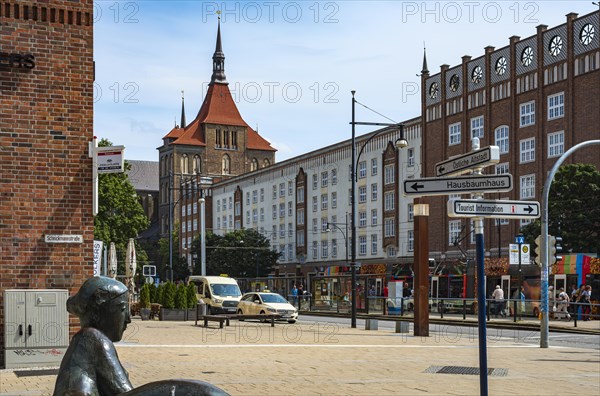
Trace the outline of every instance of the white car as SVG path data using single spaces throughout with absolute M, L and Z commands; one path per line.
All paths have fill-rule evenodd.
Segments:
M 253 292 L 244 294 L 238 304 L 237 313 L 243 315 L 253 315 L 276 314 L 282 315 L 279 320 L 286 320 L 290 323 L 295 323 L 298 316 L 298 310 L 293 306 L 283 297 L 277 293 L 263 292 Z

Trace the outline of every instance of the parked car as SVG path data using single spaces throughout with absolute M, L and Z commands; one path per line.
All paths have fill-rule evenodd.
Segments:
M 243 295 L 237 306 L 237 313 L 244 315 L 254 315 L 277 314 L 281 315 L 280 320 L 285 320 L 291 323 L 295 323 L 298 316 L 298 310 L 293 306 L 283 297 L 277 293 L 265 292 L 251 292 Z

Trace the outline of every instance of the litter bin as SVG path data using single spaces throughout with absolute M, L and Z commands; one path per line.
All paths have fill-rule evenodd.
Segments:
M 199 300 L 197 304 L 197 308 L 196 313 L 197 318 L 202 317 L 207 314 L 207 308 L 205 303 L 203 300 Z

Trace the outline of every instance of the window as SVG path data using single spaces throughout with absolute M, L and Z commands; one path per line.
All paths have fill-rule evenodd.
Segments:
M 317 233 L 318 229 L 318 219 L 314 218 L 312 220 L 313 229 L 313 233 Z
M 548 96 L 547 101 L 548 99 L 548 120 L 551 120 L 563 117 L 564 115 L 564 91 L 556 94 Z
M 323 258 L 327 258 L 328 256 L 328 243 L 325 241 L 323 241 L 321 245 L 321 257 Z
M 220 212 L 221 210 L 221 201 L 219 200 L 217 200 L 217 212 Z
M 180 160 L 181 164 L 181 171 L 184 175 L 185 174 L 189 173 L 188 160 L 188 156 L 187 154 L 183 154 Z
M 414 148 L 409 148 L 407 151 L 407 158 L 408 166 L 414 166 L 415 164 L 415 154 Z
M 260 202 L 264 202 L 264 192 L 265 194 L 264 188 L 261 188 L 260 191 Z
M 305 224 L 304 223 L 304 209 L 298 209 L 296 218 L 297 218 L 296 224 L 301 225 Z
M 367 253 L 367 237 L 365 236 L 359 236 L 359 255 L 361 256 L 365 256 Z
M 529 174 L 531 175 L 520 176 L 520 199 L 526 199 L 535 198 L 535 174 Z
M 414 232 L 413 230 L 409 230 L 407 233 L 407 249 L 409 252 L 413 252 L 414 250 Z
M 304 201 L 304 187 L 298 187 L 297 190 L 297 197 L 296 199 L 297 203 L 303 203 Z
M 395 246 L 388 246 L 386 250 L 387 254 L 387 257 L 392 258 L 392 257 L 396 257 L 396 250 Z
M 471 119 L 471 138 L 483 138 L 484 134 L 484 118 L 483 116 L 479 116 Z
M 265 213 L 264 208 L 260 208 L 260 221 L 263 222 L 265 221 Z
M 246 214 L 246 224 L 250 224 L 250 211 L 247 211 Z
M 327 217 L 322 217 L 321 220 L 321 232 L 327 232 L 328 225 L 328 221 Z
M 255 207 L 253 210 L 252 208 L 252 223 L 255 224 L 258 222 L 258 211 Z
M 312 196 L 312 202 L 313 212 L 317 212 L 318 210 L 318 199 L 315 195 L 313 198 Z
M 285 217 L 285 203 L 280 203 L 279 206 L 279 217 L 281 218 Z
M 450 125 L 449 128 L 449 145 L 455 145 L 460 143 L 461 141 L 461 123 L 459 122 L 460 123 L 455 123 Z
M 408 221 L 414 221 L 414 205 L 411 203 L 409 203 L 408 206 Z
M 564 153 L 564 131 L 561 131 L 548 134 L 548 158 L 559 156 Z
M 337 192 L 332 192 L 331 195 L 331 207 L 333 208 L 337 208 Z
M 317 189 L 318 187 L 318 176 L 317 174 L 313 174 L 312 177 L 312 186 L 313 190 Z
M 251 162 L 251 166 L 250 170 L 252 171 L 256 171 L 258 168 L 258 160 L 256 158 L 252 158 Z
M 495 173 L 496 175 L 507 174 L 509 173 L 509 164 L 507 161 L 506 163 L 502 163 L 498 164 L 495 165 Z
M 321 210 L 327 210 L 328 208 L 328 194 L 322 194 L 321 197 Z
M 461 225 L 461 221 L 459 220 L 452 220 L 454 221 L 449 221 L 449 238 L 448 243 L 449 245 L 453 245 L 455 241 L 457 241 L 460 237 Z
M 294 185 L 293 181 L 288 181 L 288 196 L 292 196 L 293 194 L 294 189 Z
M 535 101 L 531 101 L 520 105 L 520 127 L 523 127 L 535 124 Z
M 384 236 L 387 237 L 391 237 L 395 236 L 395 223 L 394 218 L 386 218 L 384 221 Z
M 359 189 L 359 198 L 358 202 L 361 203 L 365 203 L 367 198 L 367 187 L 365 186 L 360 186 Z
M 358 215 L 359 215 L 359 220 L 358 224 L 360 228 L 363 228 L 367 226 L 367 216 L 365 211 L 360 211 Z
M 332 169 L 331 172 L 331 179 L 332 185 L 336 185 L 337 183 L 337 171 L 336 169 Z
M 377 236 L 376 234 L 372 234 L 371 237 L 371 253 L 372 255 L 376 255 L 377 254 L 378 246 Z
M 246 204 L 249 205 L 250 205 L 250 192 L 247 192 L 246 195 Z
M 304 234 L 302 233 L 298 233 L 297 236 L 296 241 L 297 239 L 297 245 L 303 247 L 304 245 L 305 240 L 304 239 Z
M 288 217 L 291 217 L 293 214 L 293 203 L 290 201 L 288 201 Z
M 252 193 L 252 203 L 255 204 L 258 202 L 258 191 L 256 190 L 255 189 Z
M 288 244 L 287 247 L 287 256 L 289 261 L 292 261 L 294 259 L 294 255 L 293 246 L 292 244 Z
M 535 138 L 531 138 L 529 139 L 525 139 L 520 141 L 520 163 L 531 162 L 535 160 Z
M 360 161 L 358 165 L 358 178 L 361 179 L 366 177 L 367 171 L 366 161 Z
M 337 249 L 338 249 L 337 245 L 337 241 L 336 239 L 332 239 L 331 243 L 332 245 L 332 257 L 335 258 L 337 257 Z
M 288 237 L 292 237 L 293 236 L 294 228 L 293 230 L 293 225 L 290 221 L 290 223 L 288 223 Z
M 273 205 L 272 208 L 272 218 L 275 219 L 277 218 L 277 209 L 276 205 Z
M 372 160 L 371 158 L 371 175 L 373 176 L 377 175 L 378 171 L 378 163 L 377 158 L 373 158 Z
M 285 187 L 285 183 L 280 183 L 279 186 L 279 196 L 281 197 L 285 197 L 285 193 L 286 191 Z
M 315 259 L 316 260 L 318 256 L 318 243 L 317 241 L 313 241 L 312 248 L 312 253 L 313 259 Z
M 272 187 L 272 199 L 277 199 L 277 187 L 278 186 L 274 185 Z
M 495 133 L 495 143 L 499 148 L 500 154 L 504 154 L 508 153 L 509 147 L 509 131 L 508 126 L 503 125 L 496 128 Z
M 241 214 L 241 202 L 237 201 L 235 205 L 235 208 L 234 212 L 236 216 L 240 216 Z
M 378 219 L 377 218 L 378 216 L 377 209 L 372 209 L 371 212 L 371 225 L 376 227 Z
M 389 211 L 394 210 L 395 206 L 394 202 L 395 198 L 395 194 L 392 190 L 392 192 L 386 192 L 384 196 L 384 209 L 385 211 Z
M 232 203 L 233 201 L 232 197 L 229 197 L 228 202 L 228 208 L 231 209 L 232 209 Z
M 326 171 L 321 173 L 321 187 L 325 188 L 326 187 L 328 186 L 328 172 Z
M 371 201 L 377 201 L 378 195 L 377 185 L 378 184 L 374 183 L 372 184 L 371 185 Z
M 285 238 L 285 224 L 281 224 L 279 228 L 279 238 Z
M 393 184 L 395 181 L 395 169 L 393 165 L 386 165 L 384 169 L 384 181 L 386 185 L 389 184 Z

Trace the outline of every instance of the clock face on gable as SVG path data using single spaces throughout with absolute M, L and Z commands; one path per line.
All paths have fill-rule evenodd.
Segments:
M 548 50 L 551 56 L 558 56 L 562 50 L 563 46 L 563 41 L 561 37 L 557 35 L 552 38 L 548 46 Z
M 451 76 L 451 77 L 449 86 L 452 92 L 456 92 L 458 89 L 460 85 L 460 79 L 458 75 L 456 74 L 455 74 Z
M 533 60 L 534 53 L 532 48 L 528 46 L 529 47 L 524 48 L 521 54 L 521 61 L 522 65 L 526 67 L 531 65 L 531 64 Z
M 471 79 L 473 83 L 477 84 L 481 82 L 483 77 L 483 70 L 480 66 L 476 66 L 472 71 L 471 75 Z
M 582 45 L 589 45 L 592 41 L 595 35 L 595 30 L 593 25 L 589 23 L 582 27 L 579 35 L 579 39 Z
M 436 82 L 435 82 L 431 84 L 429 90 L 429 95 L 431 99 L 435 99 L 438 97 L 439 91 L 439 84 Z
M 496 74 L 500 76 L 504 75 L 507 71 L 508 65 L 507 61 L 505 57 L 501 57 L 496 61 L 495 70 Z

